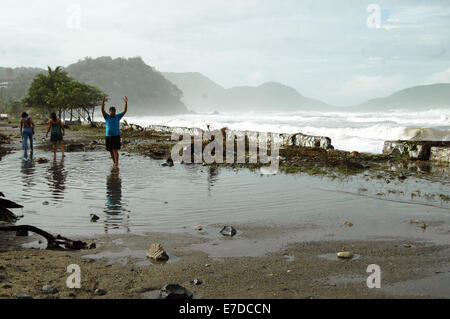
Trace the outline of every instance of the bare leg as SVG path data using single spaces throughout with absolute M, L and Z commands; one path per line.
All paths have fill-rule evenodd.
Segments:
M 115 166 L 118 166 L 119 164 L 119 154 L 117 149 L 115 149 L 113 150 L 114 154 L 114 162 Z
M 110 151 L 111 157 L 112 159 L 115 164 L 114 154 L 114 151 L 112 150 Z
M 52 147 L 54 155 L 55 159 L 56 157 L 56 142 L 53 142 Z
M 63 158 L 64 156 L 64 142 L 62 141 L 60 141 L 60 147 L 62 155 Z

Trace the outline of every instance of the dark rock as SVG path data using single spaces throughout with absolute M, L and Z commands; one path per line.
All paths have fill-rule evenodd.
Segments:
M 91 222 L 96 222 L 100 219 L 97 215 L 93 214 L 90 214 Z
M 168 284 L 161 288 L 160 293 L 160 299 L 192 299 L 194 294 L 185 288 L 177 284 Z
M 99 296 L 103 296 L 107 294 L 107 291 L 103 289 L 99 289 L 99 288 L 95 290 L 95 294 Z
M 42 291 L 47 294 L 53 294 L 58 293 L 58 289 L 52 286 L 48 285 L 44 285 L 42 288 Z
M 45 206 L 49 205 L 49 202 L 47 201 L 45 201 L 41 204 Z
M 237 231 L 231 226 L 224 226 L 220 232 L 222 235 L 227 236 L 234 237 L 232 236 L 236 235 Z
M 96 249 L 96 244 L 93 242 L 88 244 L 88 249 Z
M 17 292 L 13 294 L 13 298 L 14 297 L 18 299 L 33 299 L 33 298 L 25 293 L 21 292 Z

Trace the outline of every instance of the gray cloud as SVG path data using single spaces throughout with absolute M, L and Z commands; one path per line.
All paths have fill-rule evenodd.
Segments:
M 0 15 L 0 54 L 2 66 L 35 66 L 40 67 L 70 64 L 86 56 L 142 56 L 146 62 L 160 70 L 181 72 L 196 71 L 203 73 L 226 87 L 249 84 L 254 85 L 273 80 L 295 87 L 303 94 L 335 104 L 351 104 L 360 102 L 376 94 L 385 95 L 395 90 L 433 79 L 432 75 L 449 69 L 450 9 L 449 1 L 377 1 L 382 11 L 382 29 L 367 29 L 367 3 L 358 0 L 338 1 L 333 0 L 313 1 L 242 0 L 144 1 L 113 2 L 104 0 L 47 1 L 3 0 Z M 80 28 L 73 28 L 73 11 L 69 5 L 77 5 L 81 11 Z

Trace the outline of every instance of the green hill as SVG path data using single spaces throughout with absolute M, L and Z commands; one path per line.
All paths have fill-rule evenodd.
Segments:
M 373 99 L 359 105 L 350 108 L 353 110 L 364 111 L 383 111 L 391 109 L 400 109 L 417 110 L 417 111 L 435 108 L 450 107 L 450 83 L 440 83 L 442 84 L 437 84 L 417 86 L 409 88 L 396 92 L 388 97 Z
M 182 93 L 179 89 L 151 67 L 144 63 L 140 57 L 127 59 L 121 58 L 113 59 L 110 57 L 101 57 L 95 59 L 87 58 L 76 63 L 69 65 L 66 69 L 69 75 L 76 80 L 93 85 L 101 89 L 109 95 L 110 100 L 107 104 L 121 107 L 123 103 L 122 99 L 126 94 L 130 101 L 130 106 L 129 110 L 130 114 L 163 115 L 186 113 L 189 111 L 180 100 Z
M 166 78 L 180 88 L 183 92 L 183 101 L 192 110 L 205 112 L 220 111 L 288 111 L 311 110 L 327 110 L 332 108 L 326 104 L 303 96 L 294 89 L 276 82 L 269 82 L 256 87 L 248 86 L 243 86 L 226 89 L 199 73 L 162 73 Z

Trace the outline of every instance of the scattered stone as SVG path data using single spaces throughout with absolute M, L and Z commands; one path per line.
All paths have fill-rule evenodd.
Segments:
M 39 164 L 44 164 L 49 162 L 49 160 L 45 158 L 39 158 L 35 161 Z
M 202 226 L 197 226 L 194 228 L 198 231 L 202 231 L 203 227 L 202 229 Z
M 97 215 L 93 214 L 90 214 L 90 221 L 92 222 L 96 222 L 100 219 Z
M 202 281 L 196 278 L 190 282 L 194 285 L 201 285 L 202 283 Z
M 210 267 L 212 265 L 208 264 L 205 264 L 205 267 Z
M 185 288 L 177 284 L 168 284 L 161 288 L 160 293 L 160 299 L 192 299 L 194 294 Z
M 98 289 L 95 290 L 95 294 L 99 296 L 103 296 L 107 294 L 107 291 L 103 289 L 98 288 Z
M 352 259 L 354 255 L 352 254 L 354 253 L 348 252 L 338 252 L 337 255 L 338 258 L 345 259 Z
M 168 158 L 165 163 L 162 164 L 163 167 L 173 167 L 174 165 L 174 163 L 172 159 L 170 158 Z
M 152 244 L 146 254 L 148 258 L 153 259 L 157 261 L 165 261 L 169 260 L 169 257 L 161 245 L 162 244 Z
M 45 206 L 50 204 L 49 203 L 48 201 L 47 201 L 45 201 L 41 204 Z
M 403 244 L 403 247 L 406 248 L 411 248 L 416 247 L 414 245 L 406 243 L 407 244 Z
M 408 178 L 404 175 L 399 175 L 398 178 L 399 180 L 403 180 L 402 181 L 407 179 Z
M 47 294 L 54 294 L 58 292 L 58 289 L 55 287 L 49 285 L 45 285 L 42 287 L 42 291 Z
M 427 225 L 424 221 L 420 227 L 425 231 L 427 227 Z
M 345 221 L 345 223 L 344 224 L 350 227 L 352 227 L 354 224 L 353 223 L 349 221 Z
M 88 244 L 88 249 L 96 249 L 96 244 L 93 242 L 92 242 Z
M 220 232 L 222 235 L 227 236 L 234 237 L 232 236 L 236 235 L 237 231 L 231 226 L 224 226 Z
M 14 297 L 18 299 L 34 299 L 31 296 L 25 293 L 21 292 L 17 292 L 13 294 L 13 298 Z

